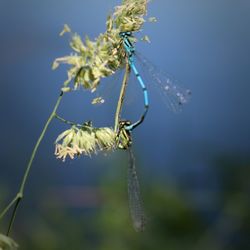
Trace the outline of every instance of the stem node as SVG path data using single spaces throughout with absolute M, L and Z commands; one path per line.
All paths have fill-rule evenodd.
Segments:
M 2 219 L 12 206 L 14 206 L 14 207 L 9 224 L 7 233 L 7 237 L 10 234 L 16 215 L 20 202 L 23 198 L 25 185 L 30 172 L 31 167 L 37 151 L 40 144 L 45 135 L 46 132 L 49 125 L 55 116 L 63 95 L 63 91 L 62 93 L 61 91 L 58 99 L 53 110 L 48 119 L 36 143 L 34 147 L 29 161 L 26 168 L 21 184 L 19 190 L 14 198 L 6 207 L 0 215 L 0 221 Z

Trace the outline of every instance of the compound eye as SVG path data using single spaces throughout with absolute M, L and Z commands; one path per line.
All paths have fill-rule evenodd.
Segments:
M 120 32 L 119 35 L 121 37 L 125 37 L 125 32 Z

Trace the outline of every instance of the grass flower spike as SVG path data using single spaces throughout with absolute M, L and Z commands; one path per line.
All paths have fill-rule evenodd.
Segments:
M 18 246 L 12 239 L 8 237 L 11 233 L 19 206 L 24 196 L 27 181 L 30 175 L 30 172 L 39 147 L 53 119 L 57 119 L 71 127 L 59 135 L 55 142 L 55 156 L 63 161 L 67 158 L 73 159 L 82 155 L 90 156 L 101 151 L 111 151 L 117 149 L 130 149 L 131 141 L 130 130 L 125 125 L 132 126 L 133 129 L 134 124 L 123 124 L 119 129 L 122 107 L 131 66 L 128 59 L 128 49 L 132 48 L 136 40 L 133 35 L 128 35 L 140 31 L 144 21 L 148 0 L 123 0 L 120 6 L 116 7 L 113 14 L 107 17 L 106 26 L 106 30 L 93 40 L 86 36 L 83 38 L 78 34 L 72 31 L 68 25 L 65 25 L 60 35 L 71 34 L 70 45 L 72 50 L 69 55 L 58 58 L 53 62 L 52 69 L 58 68 L 61 64 L 65 64 L 69 66 L 67 70 L 67 78 L 61 87 L 55 104 L 41 132 L 33 149 L 25 170 L 20 186 L 16 194 L 0 213 L 0 222 L 11 210 L 11 215 L 5 235 L 0 234 L 0 250 L 16 250 Z M 92 126 L 90 122 L 79 124 L 66 120 L 57 113 L 63 97 L 67 92 L 81 88 L 87 89 L 93 92 L 97 89 L 102 79 L 110 76 L 116 73 L 120 68 L 125 68 L 125 72 L 115 115 L 114 128 L 104 127 L 97 128 Z M 131 164 L 133 172 L 133 179 L 132 184 L 137 187 L 138 183 L 134 168 L 134 161 L 132 156 Z M 100 97 L 93 99 L 92 104 L 97 104 L 102 103 L 106 100 Z M 129 48 L 125 48 L 124 43 L 129 43 Z M 144 41 L 149 41 L 149 37 L 144 37 Z M 137 198 L 140 192 L 136 190 L 136 196 Z M 144 98 L 146 95 L 146 88 L 144 88 Z M 151 18 L 151 23 L 156 20 Z M 138 79 L 140 74 L 136 74 Z
M 52 68 L 55 69 L 61 64 L 68 64 L 70 67 L 67 72 L 68 77 L 64 84 L 63 88 L 68 87 L 75 90 L 81 86 L 90 90 L 94 89 L 99 85 L 101 78 L 107 77 L 115 73 L 120 68 L 124 66 L 124 53 L 123 48 L 120 43 L 120 38 L 119 33 L 126 31 L 139 31 L 145 21 L 143 17 L 146 13 L 147 0 L 125 0 L 122 5 L 116 7 L 113 16 L 108 16 L 106 24 L 106 31 L 102 34 L 100 34 L 93 42 L 86 36 L 84 42 L 78 34 L 72 32 L 69 26 L 65 25 L 63 30 L 60 35 L 67 33 L 71 33 L 71 39 L 70 46 L 73 51 L 71 55 L 58 58 L 54 61 Z
M 16 242 L 12 239 L 11 238 L 4 235 L 0 234 L 0 250 L 17 250 L 18 248 L 18 246 Z
M 68 155 L 73 160 L 76 156 L 85 155 L 90 156 L 94 153 L 95 154 L 99 151 L 107 151 L 115 149 L 116 136 L 113 130 L 109 128 L 103 127 L 105 128 L 95 128 L 89 125 L 85 125 L 80 128 L 73 126 L 59 135 L 55 142 L 55 154 L 60 160 L 61 158 L 64 162 Z

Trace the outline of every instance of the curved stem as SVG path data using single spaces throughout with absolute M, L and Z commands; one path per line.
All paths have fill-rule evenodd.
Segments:
M 12 213 L 11 219 L 10 221 L 6 235 L 8 236 L 9 235 L 13 225 L 16 215 L 17 210 L 20 202 L 23 196 L 24 195 L 20 195 L 20 198 L 19 196 L 15 204 L 14 209 Z
M 25 185 L 30 172 L 31 167 L 37 151 L 40 144 L 46 132 L 48 127 L 52 120 L 55 116 L 57 110 L 62 98 L 63 94 L 63 92 L 61 92 L 53 110 L 46 123 L 34 147 L 29 161 L 27 166 L 21 183 L 20 188 L 16 196 L 3 211 L 0 216 L 0 221 L 3 217 L 11 207 L 15 204 L 11 217 L 8 228 L 7 235 L 9 235 L 11 231 L 12 226 L 14 222 L 18 207 L 23 197 Z
M 127 60 L 126 65 L 125 72 L 121 88 L 120 93 L 119 99 L 117 105 L 116 113 L 115 116 L 115 120 L 114 131 L 117 132 L 119 123 L 120 117 L 121 112 L 124 99 L 126 91 L 126 89 L 130 72 L 130 67 L 128 62 Z
M 67 120 L 60 116 L 56 114 L 55 113 L 55 118 L 56 118 L 60 121 L 64 123 L 72 126 L 81 127 L 84 125 L 80 124 Z
M 18 199 L 18 195 L 14 197 L 14 198 L 6 207 L 2 212 L 0 215 L 0 221 L 2 219 L 9 210 L 14 204 L 17 200 Z

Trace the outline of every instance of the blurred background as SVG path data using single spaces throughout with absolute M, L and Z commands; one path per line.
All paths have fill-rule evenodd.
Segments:
M 148 221 L 145 233 L 136 233 L 133 229 L 129 216 L 127 197 L 126 172 L 128 161 L 126 152 L 115 152 L 106 156 L 100 155 L 90 158 L 84 157 L 63 163 L 54 157 L 54 140 L 67 126 L 57 121 L 53 121 L 40 147 L 32 168 L 21 206 L 16 219 L 12 236 L 19 244 L 21 249 L 54 250 L 58 249 L 131 250 L 169 249 L 173 250 L 190 249 L 195 250 L 250 249 L 250 197 L 250 132 L 249 99 L 250 87 L 250 29 L 250 1 L 217 0 L 203 1 L 193 0 L 187 1 L 155 0 L 148 5 L 148 17 L 155 16 L 159 22 L 145 25 L 141 35 L 149 35 L 151 44 L 137 43 L 138 50 L 167 73 L 172 74 L 182 85 L 193 90 L 190 102 L 179 115 L 168 110 L 156 92 L 150 92 L 150 110 L 145 121 L 133 134 L 136 162 Z M 0 0 L 0 75 L 1 79 L 0 106 L 1 124 L 0 209 L 4 208 L 17 191 L 33 147 L 56 101 L 61 85 L 66 78 L 66 66 L 52 72 L 51 66 L 54 59 L 71 53 L 69 46 L 69 36 L 58 37 L 65 23 L 82 36 L 89 35 L 92 40 L 105 30 L 106 17 L 120 1 L 116 0 L 102 1 L 98 0 L 24 1 Z M 65 95 L 58 113 L 67 119 L 80 122 L 92 120 L 95 126 L 112 126 L 117 95 L 111 93 L 108 102 L 100 107 L 92 107 L 89 102 L 89 95 L 85 90 Z M 134 119 L 140 115 L 143 107 L 142 92 L 136 87 L 128 92 L 128 104 L 124 108 L 123 118 Z M 0 231 L 5 233 L 9 216 L 0 224 Z M 109 91 L 117 89 L 114 84 Z

